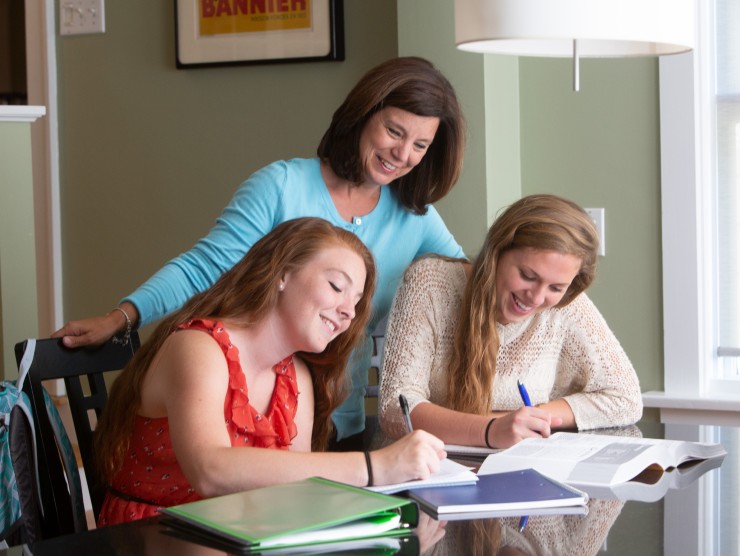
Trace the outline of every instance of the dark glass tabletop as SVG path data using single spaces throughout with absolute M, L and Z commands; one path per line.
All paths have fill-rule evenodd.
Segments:
M 644 437 L 721 443 L 729 453 L 723 460 L 702 462 L 685 471 L 679 488 L 670 488 L 664 494 L 649 485 L 631 490 L 617 491 L 612 499 L 590 499 L 588 515 L 531 516 L 523 532 L 519 531 L 519 519 L 515 517 L 481 521 L 449 522 L 443 539 L 429 548 L 424 555 L 495 554 L 502 556 L 529 555 L 626 555 L 655 556 L 664 555 L 709 556 L 740 555 L 738 505 L 740 466 L 738 451 L 740 428 L 727 426 L 665 425 L 645 418 L 638 424 L 639 434 Z M 634 434 L 628 428 L 616 433 L 630 435 Z M 592 431 L 601 434 L 606 431 Z
M 647 437 L 722 443 L 728 453 L 720 467 L 704 465 L 687 475 L 686 485 L 671 489 L 656 501 L 649 490 L 627 493 L 627 500 L 616 497 L 590 499 L 588 515 L 532 515 L 523 532 L 519 532 L 519 517 L 452 521 L 441 524 L 425 516 L 413 541 L 403 545 L 404 554 L 421 553 L 426 555 L 497 554 L 501 556 L 524 555 L 642 555 L 740 555 L 738 509 L 740 462 L 737 451 L 740 428 L 724 426 L 664 425 L 644 418 L 638 425 L 640 435 Z M 6 555 L 59 556 L 93 555 L 221 556 L 227 553 L 179 537 L 154 519 L 95 530 L 80 534 L 45 540 L 28 547 L 13 547 L 0 553 Z M 392 548 L 344 552 L 355 554 L 395 554 Z M 295 554 L 328 553 L 325 548 L 319 552 L 303 551 Z

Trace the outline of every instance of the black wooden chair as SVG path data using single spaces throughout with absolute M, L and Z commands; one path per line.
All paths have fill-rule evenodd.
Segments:
M 107 389 L 104 377 L 105 373 L 122 370 L 140 344 L 138 334 L 132 331 L 129 343 L 124 346 L 111 340 L 99 347 L 71 349 L 65 348 L 58 339 L 46 339 L 36 340 L 35 350 L 23 388 L 30 398 L 35 422 L 36 445 L 43 515 L 42 520 L 42 534 L 44 538 L 78 532 L 81 528 L 73 517 L 73 504 L 66 478 L 64 466 L 52 425 L 46 410 L 42 380 L 64 379 L 73 423 L 95 519 L 99 516 L 105 494 L 105 487 L 97 478 L 92 445 L 94 426 L 107 401 Z M 16 344 L 15 353 L 19 368 L 28 340 Z

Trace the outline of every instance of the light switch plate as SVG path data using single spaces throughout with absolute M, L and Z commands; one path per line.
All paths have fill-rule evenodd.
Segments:
M 584 209 L 592 219 L 597 229 L 599 240 L 599 250 L 598 255 L 605 256 L 605 208 L 586 208 Z
M 73 35 L 103 33 L 105 32 L 105 19 L 104 0 L 60 0 L 59 7 L 59 26 L 61 35 Z

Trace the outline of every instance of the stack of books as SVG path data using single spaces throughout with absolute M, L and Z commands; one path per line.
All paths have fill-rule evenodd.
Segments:
M 721 445 L 603 435 L 559 432 L 546 439 L 527 439 L 506 450 L 492 451 L 454 447 L 449 453 L 470 457 L 485 457 L 476 475 L 471 469 L 451 460 L 443 460 L 439 471 L 428 479 L 370 488 L 359 488 L 320 478 L 315 478 L 227 495 L 163 509 L 166 523 L 192 540 L 231 551 L 281 553 L 351 552 L 401 554 L 418 552 L 418 540 L 412 533 L 419 520 L 419 508 L 438 520 L 446 520 L 545 514 L 586 514 L 589 497 L 656 500 L 669 488 L 677 488 L 706 471 L 721 465 L 726 452 Z M 405 492 L 405 497 L 390 495 L 396 492 Z

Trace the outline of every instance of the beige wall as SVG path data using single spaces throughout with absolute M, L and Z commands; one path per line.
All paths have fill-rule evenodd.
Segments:
M 358 78 L 372 66 L 397 54 L 396 2 L 392 0 L 345 0 L 346 61 L 176 70 L 175 63 L 174 11 L 172 2 L 128 0 L 106 3 L 106 34 L 58 37 L 60 113 L 62 231 L 65 320 L 106 312 L 169 259 L 187 248 L 208 230 L 239 184 L 254 171 L 276 159 L 313 155 L 333 112 Z
M 208 229 L 239 183 L 253 171 L 274 159 L 312 155 L 332 112 L 355 81 L 368 67 L 395 55 L 417 54 L 430 58 L 447 74 L 458 92 L 470 126 L 465 169 L 459 185 L 437 207 L 469 255 L 474 255 L 498 209 L 522 194 L 551 190 L 587 206 L 606 208 L 607 249 L 592 296 L 633 360 L 644 390 L 662 388 L 662 352 L 657 64 L 654 60 L 583 60 L 580 93 L 572 92 L 569 61 L 521 59 L 462 53 L 454 49 L 452 1 L 444 0 L 345 0 L 346 62 L 316 63 L 180 70 L 174 68 L 174 16 L 171 3 L 133 0 L 106 4 L 106 34 L 58 38 L 65 319 L 105 312 L 170 258 L 188 247 Z

